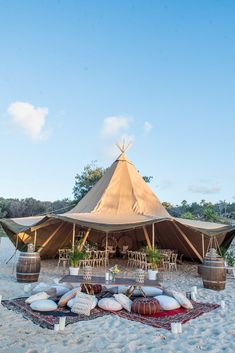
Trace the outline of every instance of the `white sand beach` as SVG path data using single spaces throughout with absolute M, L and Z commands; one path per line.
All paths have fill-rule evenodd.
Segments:
M 225 352 L 230 353 L 235 353 L 235 279 L 228 279 L 225 290 L 217 292 L 203 288 L 201 279 L 197 274 L 196 265 L 188 264 L 183 264 L 178 271 L 164 276 L 164 285 L 184 291 L 190 290 L 192 286 L 198 286 L 197 300 L 201 302 L 218 303 L 224 299 L 226 303 L 226 310 L 217 309 L 183 325 L 183 333 L 175 336 L 166 330 L 158 329 L 138 323 L 112 316 L 104 317 L 89 321 L 68 325 L 63 332 L 58 333 L 51 330 L 41 328 L 30 321 L 25 319 L 21 315 L 0 306 L 0 353 L 23 353 L 28 352 L 32 353 L 91 352 L 133 352 L 137 353 L 148 352 L 160 352 L 175 353 L 198 352 L 203 351 L 217 353 Z M 0 245 L 0 294 L 6 299 L 24 296 L 24 284 L 17 283 L 13 271 L 13 260 L 6 264 L 6 260 L 14 253 L 14 248 L 7 238 L 2 238 Z M 54 278 L 62 277 L 62 270 L 57 270 L 53 261 L 43 261 L 40 281 L 52 283 Z

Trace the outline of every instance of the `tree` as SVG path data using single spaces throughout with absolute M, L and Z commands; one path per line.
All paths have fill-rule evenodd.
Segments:
M 197 218 L 189 211 L 188 211 L 186 212 L 182 214 L 181 213 L 181 218 L 185 219 L 189 219 L 193 220 Z
M 81 174 L 77 174 L 75 177 L 75 184 L 73 190 L 73 194 L 76 201 L 78 201 L 82 199 L 86 194 L 99 180 L 104 174 L 105 170 L 104 168 L 97 166 L 97 161 L 92 161 L 92 162 L 84 167 L 84 169 Z

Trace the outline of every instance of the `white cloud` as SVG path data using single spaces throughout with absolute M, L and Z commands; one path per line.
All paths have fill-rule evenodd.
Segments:
M 197 193 L 206 195 L 207 194 L 216 194 L 220 192 L 220 187 L 216 186 L 212 187 L 210 187 L 202 185 L 193 185 L 189 187 L 188 190 L 193 193 Z
M 109 137 L 114 136 L 123 131 L 127 130 L 131 121 L 131 119 L 130 117 L 122 116 L 112 116 L 105 118 L 103 122 L 103 126 L 101 132 L 104 137 Z
M 153 126 L 147 121 L 145 121 L 144 126 L 144 132 L 147 133 L 148 133 L 152 130 Z
M 22 128 L 27 135 L 31 138 L 35 140 L 39 140 L 47 137 L 47 133 L 45 130 L 45 126 L 46 120 L 48 113 L 48 109 L 40 107 L 35 107 L 31 104 L 26 102 L 15 102 L 10 104 L 8 108 L 8 112 L 11 116 L 13 123 L 18 126 Z

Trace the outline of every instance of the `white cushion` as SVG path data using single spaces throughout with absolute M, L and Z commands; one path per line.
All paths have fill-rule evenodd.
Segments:
M 75 288 L 69 291 L 62 296 L 59 301 L 58 304 L 59 307 L 62 307 L 67 305 L 67 302 L 73 298 L 75 298 L 77 293 L 81 291 L 81 290 L 80 286 L 79 288 Z
M 118 286 L 118 293 L 121 293 L 125 294 L 128 288 L 127 286 Z
M 51 288 L 55 288 L 56 290 L 57 297 L 58 295 L 59 297 L 62 296 L 70 290 L 67 288 L 67 287 L 59 285 L 52 285 Z
M 121 294 L 114 294 L 114 297 L 117 302 L 121 304 L 121 306 L 129 312 L 131 312 L 131 308 L 132 302 L 126 295 L 119 293 Z
M 154 298 L 158 300 L 158 301 L 162 310 L 174 310 L 180 308 L 180 305 L 176 299 L 165 295 L 159 295 Z
M 41 312 L 48 311 L 55 311 L 57 309 L 57 305 L 54 301 L 50 300 L 39 300 L 32 302 L 30 305 L 31 309 L 35 311 L 43 311 Z
M 24 301 L 28 304 L 34 303 L 32 302 L 40 300 L 45 300 L 49 298 L 49 295 L 45 292 L 41 292 L 36 294 L 35 294 L 31 296 Z
M 117 301 L 113 298 L 104 298 L 100 300 L 99 299 L 98 306 L 102 309 L 108 311 L 118 311 L 122 309 L 122 305 Z
M 181 306 L 187 309 L 193 309 L 193 306 L 191 302 L 183 293 L 179 292 L 173 290 L 172 293 L 174 297 Z

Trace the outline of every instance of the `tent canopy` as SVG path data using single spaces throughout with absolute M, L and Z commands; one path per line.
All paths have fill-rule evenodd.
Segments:
M 135 167 L 122 152 L 115 162 L 108 168 L 103 176 L 96 184 L 78 203 L 73 209 L 68 212 L 61 214 L 50 214 L 45 216 L 20 218 L 14 219 L 2 219 L 0 222 L 12 241 L 16 243 L 16 237 L 13 235 L 19 234 L 22 242 L 31 241 L 35 235 L 34 231 L 37 231 L 37 241 L 42 247 L 42 253 L 47 254 L 56 254 L 59 248 L 65 245 L 67 241 L 71 238 L 73 230 L 71 225 L 75 224 L 78 228 L 86 228 L 90 229 L 94 232 L 107 232 L 111 233 L 120 232 L 130 232 L 145 227 L 150 234 L 153 223 L 156 235 L 156 240 L 161 246 L 178 249 L 183 253 L 187 252 L 190 256 L 201 260 L 207 245 L 211 236 L 216 236 L 219 244 L 229 246 L 235 233 L 235 228 L 234 226 L 172 217 L 162 205 L 157 197 L 144 180 Z M 202 245 L 202 234 L 204 243 Z

